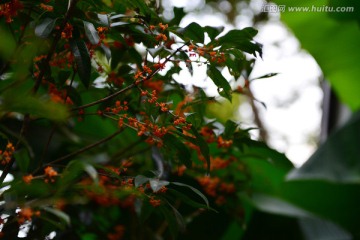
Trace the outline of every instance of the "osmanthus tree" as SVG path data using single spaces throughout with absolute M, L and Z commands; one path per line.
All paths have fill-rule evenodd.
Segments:
M 218 88 L 219 95 L 231 101 L 232 94 L 246 94 L 253 63 L 256 57 L 261 56 L 261 45 L 253 40 L 257 30 L 249 28 L 222 33 L 223 29 L 192 23 L 183 28 L 177 26 L 183 16 L 180 10 L 175 8 L 175 18 L 168 22 L 163 21 L 152 1 L 130 0 L 120 1 L 80 0 L 3 0 L 0 5 L 0 80 L 1 145 L 0 150 L 1 178 L 1 236 L 5 239 L 177 239 L 194 239 L 201 236 L 219 240 L 222 236 L 240 238 L 250 220 L 253 208 L 270 197 L 257 195 L 257 202 L 252 202 L 256 192 L 271 194 L 280 191 L 280 182 L 292 165 L 283 155 L 250 138 L 249 131 L 230 120 L 224 124 L 206 117 L 206 106 L 217 100 L 208 96 L 201 88 L 195 87 L 188 91 L 172 77 L 185 68 L 192 73 L 194 63 L 206 66 L 208 76 Z M 235 80 L 230 84 L 222 74 L 226 68 Z M 216 224 L 217 228 L 209 229 L 210 224 Z M 4 181 L 7 176 L 11 176 L 12 181 Z M 246 80 L 244 84 L 237 79 Z

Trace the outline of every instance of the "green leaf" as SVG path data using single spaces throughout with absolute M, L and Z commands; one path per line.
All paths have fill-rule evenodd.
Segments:
M 70 43 L 71 49 L 74 55 L 78 73 L 82 83 L 87 89 L 90 85 L 91 67 L 91 62 L 89 53 L 85 43 L 83 40 L 71 40 Z
M 151 178 L 143 176 L 144 175 L 137 175 L 134 180 L 134 186 L 137 187 L 138 187 L 149 181 Z
M 245 199 L 249 201 L 258 209 L 265 212 L 276 214 L 293 217 L 315 217 L 312 213 L 305 210 L 301 208 L 283 200 L 266 194 L 256 193 L 252 193 L 250 198 L 245 197 L 244 200 Z
M 187 26 L 185 28 L 181 28 L 176 31 L 184 36 L 184 40 L 192 40 L 198 43 L 203 43 L 204 41 L 204 29 L 198 24 L 194 22 L 192 23 L 191 23 Z
M 97 31 L 92 23 L 85 21 L 83 21 L 85 33 L 91 44 L 95 45 L 99 43 L 100 39 L 100 38 Z
M 256 58 L 256 53 L 259 53 L 260 57 L 262 56 L 262 48 L 260 44 L 253 41 L 253 37 L 257 34 L 258 31 L 253 28 L 249 27 L 241 30 L 232 30 L 228 32 L 228 33 L 218 39 L 218 41 L 214 42 L 215 45 L 215 43 L 220 46 L 224 49 L 233 48 L 237 48 L 248 53 L 253 54 Z
M 108 27 L 110 27 L 109 18 L 110 17 L 106 14 L 97 14 L 98 21 L 97 22 L 102 25 Z
M 206 26 L 203 28 L 204 30 L 208 35 L 211 40 L 214 40 L 222 31 L 223 33 L 224 28 L 223 26 L 219 27 Z
M 207 72 L 209 77 L 213 80 L 214 84 L 218 87 L 218 91 L 220 95 L 226 98 L 231 102 L 232 98 L 232 91 L 231 87 L 229 83 L 224 77 L 221 73 L 215 66 L 211 65 L 208 66 L 208 70 Z
M 209 208 L 209 202 L 205 195 L 203 194 L 197 189 L 189 185 L 183 183 L 177 182 L 172 182 L 170 183 L 175 185 L 189 188 L 191 190 L 201 198 L 202 198 L 208 208 Z
M 301 168 L 292 170 L 286 178 L 293 180 L 310 179 L 318 179 L 330 181 L 336 183 L 360 183 L 360 148 L 355 143 L 360 142 L 360 112 L 358 112 L 342 127 L 332 134 L 326 141 L 310 158 Z
M 167 181 L 156 179 L 150 179 L 149 181 L 151 189 L 155 192 L 159 191 L 162 187 L 169 185 L 169 182 Z
M 11 35 L 10 32 L 5 31 L 5 28 L 0 28 L 0 36 L 1 34 L 0 41 L 0 53 L 2 58 L 4 58 L 4 60 L 11 58 L 11 57 L 14 52 L 16 48 L 16 44 Z
M 35 34 L 40 37 L 42 38 L 46 38 L 50 35 L 54 28 L 56 23 L 56 19 L 46 18 L 42 20 L 42 22 L 35 27 Z
M 166 145 L 177 151 L 177 156 L 181 162 L 182 163 L 188 168 L 192 168 L 191 154 L 189 150 L 185 144 L 178 139 L 178 138 L 171 134 L 167 134 L 163 137 L 164 141 L 165 145 Z
M 19 167 L 22 173 L 25 174 L 28 172 L 28 168 L 30 163 L 30 158 L 28 153 L 26 149 L 20 149 L 14 153 L 14 158 L 15 156 L 16 163 Z

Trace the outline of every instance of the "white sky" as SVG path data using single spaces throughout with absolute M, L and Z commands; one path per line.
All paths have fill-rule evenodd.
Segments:
M 320 128 L 322 92 L 318 84 L 321 73 L 320 69 L 313 58 L 299 47 L 299 43 L 279 20 L 275 15 L 272 20 L 262 26 L 258 27 L 259 33 L 255 39 L 263 45 L 263 59 L 258 60 L 253 71 L 251 78 L 274 72 L 279 73 L 276 77 L 252 81 L 252 87 L 255 97 L 267 105 L 267 110 L 259 105 L 260 114 L 269 134 L 269 145 L 281 152 L 285 153 L 296 166 L 300 166 L 312 154 L 316 147 L 316 143 Z M 204 5 L 204 0 L 163 0 L 164 7 L 170 6 L 183 7 L 192 12 L 185 17 L 180 25 L 183 27 L 194 21 L 203 26 L 207 25 L 214 26 L 224 26 L 228 30 L 234 27 L 225 24 L 226 18 L 222 15 L 214 12 L 209 8 L 199 11 Z M 184 70 L 176 79 L 185 84 L 189 78 L 198 83 L 204 80 L 205 69 L 201 68 L 195 69 L 193 78 Z M 249 124 L 253 123 L 250 108 L 246 105 L 240 108 L 240 112 L 243 117 L 242 121 Z M 246 16 L 236 18 L 236 28 L 242 28 L 252 25 Z M 251 8 L 260 9 L 262 4 L 262 0 L 254 0 Z M 216 87 L 207 81 L 205 81 L 209 92 L 216 92 Z M 171 17 L 171 11 L 166 11 L 165 16 Z M 223 2 L 223 9 L 227 8 L 226 3 Z

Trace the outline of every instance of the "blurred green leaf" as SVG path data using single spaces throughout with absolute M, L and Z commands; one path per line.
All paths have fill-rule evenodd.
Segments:
M 43 38 L 47 38 L 50 35 L 54 28 L 56 23 L 56 19 L 46 18 L 44 18 L 35 28 L 35 34 L 39 37 Z
M 208 208 L 209 208 L 209 202 L 205 195 L 202 193 L 197 189 L 189 185 L 183 183 L 177 182 L 172 182 L 170 183 L 178 186 L 186 187 L 193 191 L 196 194 L 205 202 Z
M 341 128 L 332 134 L 326 141 L 310 158 L 301 168 L 292 170 L 288 175 L 287 178 L 291 180 L 318 179 L 330 181 L 336 183 L 360 183 L 360 148 L 355 143 L 360 142 L 360 112 L 358 112 Z
M 227 120 L 225 124 L 224 137 L 228 139 L 232 137 L 238 126 L 238 124 L 230 120 Z
M 214 84 L 218 87 L 218 91 L 220 95 L 226 98 L 231 102 L 232 98 L 232 94 L 231 96 L 232 91 L 231 87 L 229 83 L 224 77 L 220 71 L 214 66 L 209 64 L 207 73 L 209 77 L 213 80 Z
M 91 44 L 95 45 L 99 43 L 100 39 L 100 38 L 97 31 L 92 23 L 85 21 L 83 21 L 85 33 Z
M 226 34 L 218 39 L 215 43 L 220 46 L 221 45 L 223 49 L 232 48 L 237 48 L 248 53 L 253 54 L 256 58 L 256 53 L 258 53 L 261 58 L 262 54 L 262 48 L 260 44 L 253 41 L 253 37 L 257 34 L 258 31 L 253 28 L 249 27 L 239 30 L 231 30 Z
M 357 47 L 360 37 L 359 24 L 355 21 L 339 21 L 330 17 L 337 13 L 329 13 L 325 11 L 319 12 L 285 12 L 281 14 L 281 18 L 294 33 L 299 40 L 302 47 L 308 51 L 315 59 L 324 73 L 325 79 L 329 81 L 342 101 L 346 104 L 353 110 L 358 110 L 360 107 L 360 100 L 358 92 L 360 88 L 360 81 L 357 80 L 360 75 L 360 68 L 355 63 L 360 62 L 360 48 Z M 308 0 L 290 2 L 292 6 L 319 7 L 328 6 L 328 0 L 322 0 L 316 1 Z M 349 17 L 355 15 L 359 16 L 360 7 L 359 6 L 359 1 L 336 1 L 341 5 L 350 5 L 354 6 L 354 12 L 338 13 Z M 284 0 L 275 0 L 274 2 L 278 4 L 286 4 L 290 6 L 288 1 Z M 335 1 L 330 2 L 335 4 Z
M 59 220 L 69 226 L 70 226 L 71 222 L 71 220 L 69 216 L 69 215 L 64 212 L 54 208 L 46 207 L 42 207 L 42 209 L 54 215 L 59 218 Z
M 68 117 L 68 112 L 66 106 L 61 104 L 56 103 L 49 100 L 45 100 L 38 97 L 32 96 L 27 93 L 17 91 L 14 88 L 14 91 L 10 90 L 3 94 L 0 105 L 0 112 L 4 113 L 7 112 L 16 112 L 24 114 L 28 113 L 35 116 L 47 118 L 51 120 L 58 121 L 65 121 Z
M 313 214 L 310 212 L 308 212 L 303 209 L 281 199 L 264 194 L 254 192 L 254 193 L 251 194 L 251 203 L 258 209 L 265 212 L 276 214 L 293 217 L 313 217 Z
M 90 87 L 91 66 L 90 56 L 88 50 L 84 41 L 82 40 L 73 40 L 73 38 L 70 42 L 71 49 L 74 55 L 76 64 L 77 66 L 77 71 L 81 80 L 81 81 L 86 88 Z
M 16 43 L 10 33 L 6 31 L 5 30 L 4 28 L 0 28 L 0 36 L 1 34 L 0 41 L 0 56 L 6 60 L 10 58 L 13 55 L 16 48 Z

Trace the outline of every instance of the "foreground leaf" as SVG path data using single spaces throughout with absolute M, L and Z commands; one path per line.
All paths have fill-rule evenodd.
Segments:
M 85 43 L 83 40 L 71 40 L 70 43 L 71 49 L 74 55 L 78 73 L 82 83 L 87 89 L 90 85 L 91 67 L 91 62 L 89 53 Z

